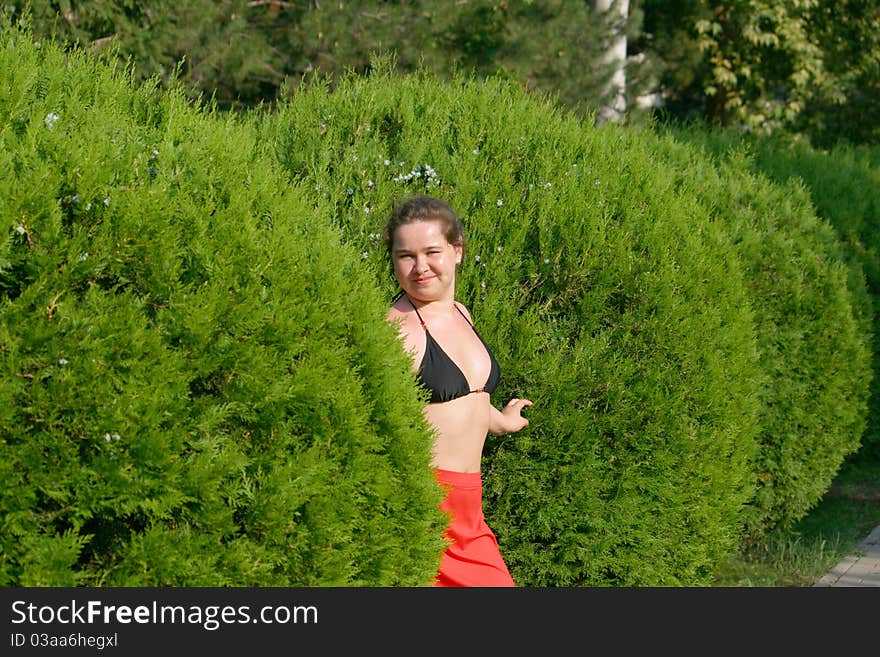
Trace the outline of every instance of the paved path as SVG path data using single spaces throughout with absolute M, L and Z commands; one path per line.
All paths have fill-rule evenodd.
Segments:
M 814 583 L 813 587 L 880 587 L 880 525 L 854 549 L 851 555 L 844 558 L 827 574 Z

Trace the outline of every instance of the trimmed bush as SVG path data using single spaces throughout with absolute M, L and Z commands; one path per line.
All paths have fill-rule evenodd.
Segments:
M 749 172 L 753 162 L 741 151 L 715 158 L 653 131 L 591 126 L 500 79 L 439 82 L 426 73 L 397 77 L 389 60 L 375 60 L 370 77 L 345 76 L 333 88 L 317 79 L 264 113 L 219 115 L 210 105 L 191 106 L 177 86 L 166 94 L 74 49 L 68 54 L 7 27 L 0 38 L 0 236 L 0 482 L 0 583 L 9 585 L 168 586 L 421 586 L 431 581 L 443 547 L 440 493 L 430 473 L 431 435 L 407 355 L 384 315 L 396 287 L 380 236 L 388 212 L 404 196 L 423 191 L 448 199 L 462 214 L 469 235 L 458 291 L 503 367 L 496 405 L 514 396 L 531 398 L 530 428 L 514 436 L 489 438 L 484 465 L 486 513 L 518 584 L 529 586 L 703 585 L 727 554 L 775 526 L 783 527 L 811 506 L 851 450 L 864 417 L 866 344 L 838 242 L 798 185 L 779 186 Z
M 153 85 L 135 86 L 128 75 L 74 51 L 65 55 L 53 43 L 38 44 L 26 33 L 5 28 L 0 39 L 0 338 L 0 519 L 0 585 L 178 586 L 426 585 L 435 573 L 443 546 L 439 491 L 429 471 L 431 441 L 406 357 L 385 317 L 385 298 L 327 218 L 332 209 L 286 184 L 273 163 L 260 155 L 254 131 L 236 120 L 186 103 L 179 89 L 160 94 Z
M 817 150 L 804 143 L 787 141 L 780 138 L 769 140 L 750 138 L 730 132 L 714 131 L 705 143 L 706 148 L 722 152 L 736 148 L 741 142 L 749 151 L 748 166 L 778 183 L 805 187 L 817 214 L 834 228 L 843 250 L 843 257 L 850 266 L 849 284 L 853 295 L 853 309 L 865 333 L 872 335 L 873 373 L 867 427 L 862 435 L 862 452 L 880 457 L 880 336 L 880 246 L 880 231 L 877 226 L 880 215 L 880 148 L 840 144 L 827 151 Z
M 772 529 L 786 530 L 820 501 L 846 457 L 857 450 L 866 425 L 871 368 L 868 297 L 860 270 L 851 268 L 843 243 L 831 225 L 817 216 L 808 191 L 797 178 L 776 184 L 760 173 L 746 144 L 723 146 L 725 133 L 688 130 L 668 135 L 665 165 L 679 172 L 680 183 L 711 208 L 712 219 L 724 225 L 746 270 L 746 282 L 753 298 L 760 355 L 764 377 L 758 459 L 755 465 L 759 486 L 748 521 L 752 541 Z M 672 136 L 688 143 L 687 148 L 674 143 Z M 704 166 L 707 159 L 716 166 Z
M 738 544 L 744 508 L 755 490 L 750 467 L 757 427 L 759 376 L 752 310 L 736 255 L 720 225 L 680 186 L 677 177 L 658 166 L 653 135 L 612 128 L 596 130 L 500 80 L 439 83 L 427 74 L 398 77 L 387 62 L 377 61 L 369 78 L 348 77 L 330 89 L 319 81 L 304 87 L 259 121 L 263 138 L 289 173 L 290 184 L 312 192 L 356 249 L 390 302 L 395 286 L 379 234 L 391 207 L 405 195 L 426 191 L 449 200 L 465 220 L 468 242 L 457 291 L 501 363 L 502 382 L 493 399 L 499 406 L 512 396 L 532 398 L 530 428 L 510 438 L 489 438 L 484 465 L 486 512 L 516 581 L 524 586 L 687 585 L 708 582 L 715 565 Z

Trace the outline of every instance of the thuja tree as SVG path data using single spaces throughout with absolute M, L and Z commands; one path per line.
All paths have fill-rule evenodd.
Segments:
M 759 376 L 753 310 L 737 254 L 720 226 L 673 174 L 658 166 L 651 136 L 610 127 L 598 130 L 498 79 L 441 83 L 428 74 L 396 78 L 388 65 L 377 62 L 369 78 L 350 77 L 331 90 L 319 83 L 305 86 L 260 121 L 264 141 L 288 171 L 290 183 L 309 191 L 331 215 L 390 300 L 395 286 L 379 234 L 392 205 L 409 194 L 427 192 L 449 200 L 465 219 L 468 241 L 457 290 L 501 363 L 502 381 L 492 400 L 500 405 L 512 396 L 531 398 L 530 427 L 511 437 L 489 438 L 483 466 L 486 511 L 516 580 L 522 585 L 671 585 L 705 583 L 720 560 L 736 547 L 754 484 L 751 467 L 757 431 Z
M 4 585 L 255 585 L 426 585 L 435 572 L 443 546 L 440 494 L 429 472 L 430 434 L 421 417 L 421 403 L 395 332 L 384 320 L 385 300 L 371 275 L 327 220 L 334 208 L 285 184 L 273 163 L 260 155 L 252 129 L 186 102 L 179 88 L 167 93 L 133 83 L 129 74 L 73 50 L 68 53 L 7 26 L 0 36 L 0 410 L 0 582 Z
M 844 258 L 849 265 L 849 286 L 852 291 L 855 311 L 864 333 L 873 335 L 873 367 L 872 386 L 866 430 L 862 435 L 862 449 L 849 460 L 860 458 L 859 454 L 880 456 L 880 233 L 877 229 L 877 218 L 880 213 L 880 147 L 852 146 L 843 143 L 826 150 L 820 150 L 800 141 L 783 139 L 763 140 L 731 131 L 714 131 L 707 133 L 688 131 L 690 139 L 702 134 L 705 147 L 719 153 L 732 149 L 747 148 L 750 155 L 748 167 L 782 184 L 803 185 L 818 215 L 832 226 L 843 249 Z
M 749 540 L 755 540 L 771 529 L 788 529 L 821 499 L 847 456 L 858 450 L 866 425 L 871 368 L 869 307 L 864 276 L 853 276 L 844 242 L 829 223 L 819 218 L 807 188 L 795 178 L 776 185 L 755 170 L 754 156 L 745 145 L 729 140 L 730 132 L 691 130 L 677 133 L 689 147 L 676 146 L 671 138 L 662 164 L 680 175 L 680 183 L 710 206 L 713 220 L 724 224 L 747 272 L 746 281 L 753 299 L 763 380 L 760 395 L 762 408 L 756 472 L 759 486 L 749 514 Z M 718 163 L 716 167 L 699 164 L 706 157 Z M 704 152 L 698 155 L 694 145 L 702 143 Z

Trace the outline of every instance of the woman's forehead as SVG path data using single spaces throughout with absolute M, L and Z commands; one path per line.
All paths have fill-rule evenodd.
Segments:
M 435 244 L 444 245 L 449 244 L 443 229 L 444 229 L 443 223 L 438 220 L 418 220 L 397 227 L 394 234 L 394 246 Z

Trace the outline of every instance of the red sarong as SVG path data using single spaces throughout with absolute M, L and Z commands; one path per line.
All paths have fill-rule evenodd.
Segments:
M 482 489 L 481 472 L 467 473 L 434 468 L 435 478 L 448 491 L 439 508 L 451 515 L 451 521 L 443 535 L 450 543 L 442 557 L 437 577 L 433 585 L 439 587 L 511 587 L 515 585 L 500 553 L 496 537 L 485 521 L 482 506 Z

